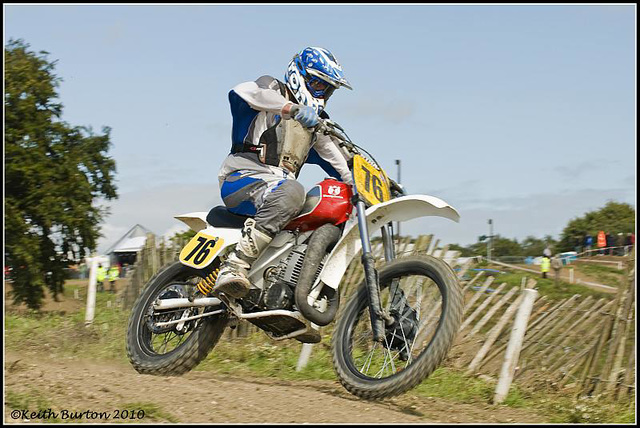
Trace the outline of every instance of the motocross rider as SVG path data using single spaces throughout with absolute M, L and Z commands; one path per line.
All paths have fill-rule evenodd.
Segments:
M 221 267 L 215 286 L 211 293 L 216 294 L 220 292 L 235 298 L 245 297 L 251 286 L 247 276 L 251 265 L 268 245 L 274 236 L 300 212 L 305 201 L 305 189 L 296 179 L 304 162 L 318 164 L 328 175 L 352 185 L 352 179 L 347 163 L 347 156 L 330 136 L 311 132 L 320 118 L 329 118 L 323 107 L 333 92 L 340 87 L 352 88 L 344 77 L 342 68 L 333 54 L 324 48 L 308 47 L 294 55 L 286 70 L 284 83 L 270 76 L 263 76 L 254 81 L 239 84 L 228 93 L 233 121 L 231 152 L 222 164 L 218 177 L 223 201 L 230 213 L 251 216 L 245 221 L 240 240 Z

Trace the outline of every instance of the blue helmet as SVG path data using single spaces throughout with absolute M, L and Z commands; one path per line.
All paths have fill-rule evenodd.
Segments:
M 308 47 L 294 56 L 287 69 L 285 76 L 285 83 L 300 104 L 311 106 L 318 111 L 324 108 L 325 103 L 335 90 L 343 86 L 352 90 L 351 86 L 344 76 L 342 68 L 333 54 L 326 49 L 315 47 Z

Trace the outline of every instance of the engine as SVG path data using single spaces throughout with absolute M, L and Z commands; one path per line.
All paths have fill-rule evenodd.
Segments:
M 294 290 L 297 284 L 301 272 L 307 246 L 306 244 L 300 244 L 293 249 L 285 259 L 281 260 L 278 265 L 267 268 L 264 275 L 265 279 L 263 291 L 255 289 L 248 296 L 243 299 L 246 303 L 252 305 L 254 310 L 272 310 L 281 309 L 292 310 L 295 303 L 294 294 Z M 325 263 L 321 262 L 316 273 L 316 279 Z M 246 306 L 244 309 L 249 310 Z

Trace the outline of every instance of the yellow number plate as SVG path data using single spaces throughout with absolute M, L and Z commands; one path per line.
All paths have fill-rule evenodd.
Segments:
M 179 257 L 180 262 L 188 266 L 200 269 L 209 265 L 223 245 L 224 241 L 222 238 L 215 237 L 200 232 L 181 250 Z
M 367 202 L 371 205 L 373 205 L 390 200 L 390 191 L 387 177 L 384 171 L 376 168 L 359 155 L 355 155 L 353 160 L 354 176 L 356 187 L 359 194 L 362 195 Z

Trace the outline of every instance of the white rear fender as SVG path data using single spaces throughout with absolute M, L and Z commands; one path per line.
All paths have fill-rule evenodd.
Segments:
M 237 243 L 241 237 L 241 229 L 233 228 L 227 228 L 215 227 L 208 224 L 206 220 L 207 212 L 194 212 L 173 217 L 189 226 L 192 230 L 206 234 L 213 237 L 220 238 L 223 240 L 222 246 L 218 248 L 216 252 L 213 256 L 212 260 L 220 254 L 225 252 L 225 249 Z
M 390 221 L 406 221 L 416 218 L 430 216 L 444 217 L 458 223 L 460 216 L 457 211 L 441 199 L 426 195 L 410 195 L 401 197 L 369 207 L 366 211 L 367 227 L 370 236 Z M 332 288 L 337 289 L 344 273 L 353 258 L 362 247 L 358 223 L 354 222 L 344 233 L 326 262 L 320 275 L 320 280 Z
M 241 238 L 241 228 L 227 228 L 215 227 L 208 224 L 206 220 L 207 212 L 194 212 L 173 217 L 188 225 L 192 229 L 197 232 L 201 232 L 210 236 L 223 239 L 223 244 L 215 253 L 212 260 L 220 254 L 224 254 L 227 248 L 239 242 Z M 276 235 L 269 245 L 262 253 L 253 265 L 249 273 L 255 284 L 262 281 L 262 273 L 266 267 L 278 263 L 279 256 L 292 247 L 296 239 L 295 235 L 291 232 L 285 230 Z M 297 236 L 303 242 L 312 232 L 305 232 Z
M 194 212 L 190 213 L 174 216 L 174 218 L 183 222 L 193 230 L 197 232 L 210 226 L 209 225 L 206 220 L 207 212 Z

